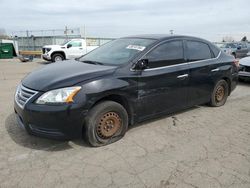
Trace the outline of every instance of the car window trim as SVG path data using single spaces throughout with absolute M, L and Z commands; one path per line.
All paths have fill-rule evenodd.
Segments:
M 221 50 L 218 55 L 216 56 L 218 57 L 207 59 L 197 61 L 187 62 L 179 64 L 166 66 L 162 67 L 153 68 L 149 69 L 145 69 L 142 71 L 147 71 L 158 70 L 168 68 L 179 66 L 192 64 L 196 63 L 205 62 L 205 61 L 218 59 L 221 54 Z
M 184 42 L 191 39 L 181 38 L 175 38 L 173 39 L 169 39 L 162 41 L 161 42 L 157 44 L 152 47 L 135 62 L 137 62 L 144 58 L 145 56 L 157 47 L 162 44 L 168 42 L 174 41 L 178 41 L 178 40 L 182 41 L 184 50 L 184 57 L 186 60 L 187 51 L 186 53 L 185 45 L 187 44 Z M 153 68 L 141 70 L 144 71 L 149 71 L 163 69 L 167 68 L 174 67 L 178 66 L 191 64 L 198 63 L 210 60 L 214 60 L 219 58 L 222 52 L 221 53 L 221 48 L 220 51 L 217 56 L 212 58 L 203 60 L 188 62 L 178 64 L 174 65 L 168 65 L 166 66 Z M 134 69 L 134 63 L 130 69 L 131 72 L 139 71 Z M 207 43 L 203 42 L 203 43 L 207 44 L 211 52 L 210 46 Z M 194 40 L 196 41 L 195 38 Z M 193 40 L 192 38 L 191 40 Z M 199 41 L 198 39 L 197 41 Z

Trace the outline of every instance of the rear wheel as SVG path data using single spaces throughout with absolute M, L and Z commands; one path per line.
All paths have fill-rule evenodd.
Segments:
M 84 133 L 86 141 L 92 146 L 101 146 L 109 144 L 114 142 L 118 140 L 124 136 L 127 130 L 128 126 L 128 116 L 127 112 L 123 106 L 118 103 L 111 101 L 106 101 L 101 103 L 100 103 L 93 107 L 89 112 L 85 122 L 85 128 Z
M 63 55 L 59 53 L 56 53 L 52 55 L 52 62 L 64 61 L 62 60 L 64 60 L 64 56 Z
M 216 107 L 218 107 L 224 105 L 227 99 L 229 93 L 229 89 L 228 84 L 225 80 L 222 80 L 218 81 L 214 88 L 213 92 L 211 96 L 210 105 Z

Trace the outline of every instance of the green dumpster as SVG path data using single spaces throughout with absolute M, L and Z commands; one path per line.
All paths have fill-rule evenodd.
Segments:
M 6 59 L 13 58 L 13 44 L 11 43 L 0 43 L 0 59 Z

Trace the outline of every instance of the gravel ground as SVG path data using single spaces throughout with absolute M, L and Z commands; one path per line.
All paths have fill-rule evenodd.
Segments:
M 27 73 L 40 66 L 46 66 L 44 62 L 20 63 L 16 60 L 0 60 L 0 135 L 1 139 L 0 152 L 0 187 L 102 187 L 176 187 L 180 188 L 199 187 L 205 188 L 210 187 L 214 188 L 221 187 L 250 188 L 250 83 L 239 84 L 237 88 L 228 99 L 225 106 L 218 108 L 203 106 L 197 106 L 191 109 L 166 117 L 132 127 L 127 133 L 123 139 L 111 145 L 98 148 L 90 148 L 81 140 L 62 142 L 30 136 L 17 125 L 13 111 L 13 97 L 16 86 Z

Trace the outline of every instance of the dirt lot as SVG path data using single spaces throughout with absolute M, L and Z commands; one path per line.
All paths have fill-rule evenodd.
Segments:
M 38 67 L 47 65 L 38 62 L 26 63 L 20 63 L 16 60 L 0 60 L 0 136 L 1 140 L 0 151 L 0 187 L 102 187 L 182 187 L 186 188 L 193 187 L 210 187 L 214 188 L 221 187 L 230 188 L 228 187 L 250 188 L 250 83 L 240 84 L 229 98 L 225 106 L 218 108 L 213 108 L 205 106 L 198 106 L 171 116 L 138 125 L 130 129 L 122 140 L 108 146 L 99 148 L 90 148 L 81 139 L 68 142 L 60 142 L 31 136 L 17 126 L 13 110 L 13 97 L 16 86 L 24 75 Z

